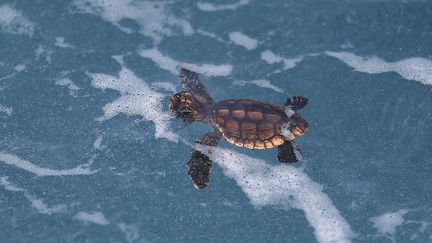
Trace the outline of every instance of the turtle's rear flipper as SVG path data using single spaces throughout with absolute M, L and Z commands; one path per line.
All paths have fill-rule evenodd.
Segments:
M 295 143 L 291 141 L 285 141 L 285 143 L 279 146 L 278 147 L 278 153 L 277 157 L 280 162 L 287 163 L 293 163 L 298 161 L 301 160 L 301 152 L 297 147 Z
M 201 152 L 193 148 L 192 154 L 192 158 L 188 163 L 188 174 L 193 181 L 194 185 L 197 189 L 202 189 L 208 186 L 209 182 L 209 177 L 211 172 L 211 168 L 212 162 L 208 156 Z M 214 131 L 206 134 L 203 137 L 196 141 L 196 143 L 211 146 L 216 146 L 223 135 L 218 131 Z
M 192 157 L 190 161 L 189 159 L 188 166 L 188 173 L 191 178 L 192 178 L 194 186 L 198 189 L 202 189 L 208 186 L 209 182 L 209 177 L 211 172 L 211 168 L 212 162 L 207 155 L 204 154 L 199 151 L 194 150 L 192 153 Z
M 292 107 L 293 110 L 296 111 L 301 109 L 307 105 L 308 101 L 309 100 L 305 97 L 301 96 L 296 96 L 288 98 L 285 104 L 285 106 Z
M 180 71 L 179 78 L 184 90 L 186 90 L 190 91 L 204 104 L 209 104 L 213 103 L 213 100 L 208 93 L 205 87 L 199 79 L 198 74 L 194 72 L 184 68 L 181 68 Z

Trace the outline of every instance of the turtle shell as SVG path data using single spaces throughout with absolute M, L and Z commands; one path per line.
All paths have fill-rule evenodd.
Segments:
M 238 146 L 245 147 L 251 149 L 259 149 L 274 148 L 286 142 L 283 136 L 281 136 L 281 126 L 289 120 L 283 109 L 279 106 L 265 103 L 260 101 L 247 99 L 231 99 L 229 100 L 223 100 L 212 105 L 212 123 L 222 132 L 225 139 L 229 142 Z

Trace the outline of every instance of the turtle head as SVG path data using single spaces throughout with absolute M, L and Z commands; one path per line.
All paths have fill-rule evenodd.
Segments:
M 306 120 L 304 120 L 297 112 L 289 117 L 289 121 L 282 126 L 282 134 L 286 139 L 291 140 L 295 139 L 295 138 L 303 135 L 307 131 L 309 126 Z
M 176 117 L 182 118 L 185 123 L 189 123 L 195 121 L 198 115 L 198 104 L 194 97 L 192 93 L 184 91 L 181 92 L 176 94 L 170 97 L 170 107 L 171 111 L 175 114 Z

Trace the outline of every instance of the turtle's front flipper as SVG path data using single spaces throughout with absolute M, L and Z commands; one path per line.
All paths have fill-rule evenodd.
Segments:
M 306 97 L 300 96 L 296 96 L 288 98 L 285 104 L 286 107 L 290 107 L 295 111 L 299 110 L 306 106 L 308 102 L 308 100 Z
M 182 68 L 181 67 L 179 76 L 181 84 L 183 85 L 183 89 L 186 90 L 190 91 L 204 104 L 210 104 L 214 102 L 208 93 L 205 87 L 199 79 L 198 74 L 194 72 L 184 68 Z
M 192 154 L 192 158 L 188 163 L 188 174 L 193 181 L 194 185 L 197 189 L 202 189 L 208 186 L 210 173 L 211 173 L 211 168 L 212 162 L 208 156 L 201 152 L 193 148 Z M 211 146 L 216 146 L 222 137 L 222 135 L 219 131 L 215 131 L 207 133 L 195 143 Z
M 278 147 L 278 153 L 277 157 L 280 162 L 287 163 L 293 163 L 298 161 L 301 160 L 301 151 L 297 148 L 296 144 L 292 141 L 285 141 L 285 143 L 279 146 Z

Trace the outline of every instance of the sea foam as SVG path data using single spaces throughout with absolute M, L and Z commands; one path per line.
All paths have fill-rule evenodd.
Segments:
M 322 186 L 312 180 L 301 170 L 294 167 L 283 164 L 277 165 L 271 165 L 262 160 L 257 159 L 231 150 L 198 145 L 197 148 L 205 153 L 214 161 L 223 168 L 224 173 L 235 180 L 249 198 L 252 204 L 256 206 L 264 206 L 268 205 L 280 207 L 286 209 L 293 207 L 304 211 L 307 220 L 314 229 L 316 239 L 320 242 L 350 242 L 354 235 L 350 228 L 350 226 L 333 204 L 331 200 L 322 190 Z
M 141 238 L 139 234 L 139 231 L 137 227 L 133 225 L 129 225 L 124 223 L 118 223 L 117 225 L 119 228 L 125 235 L 127 242 L 137 242 L 138 239 Z M 146 242 L 148 241 L 143 241 Z
M 328 56 L 334 57 L 338 59 L 356 70 L 356 71 L 361 72 L 373 74 L 389 72 L 395 72 L 397 73 L 406 79 L 411 80 L 415 80 L 420 82 L 426 85 L 432 85 L 432 61 L 424 58 L 415 57 L 401 60 L 396 62 L 387 62 L 384 60 L 375 56 L 365 57 L 356 55 L 352 53 L 346 52 L 334 52 L 329 51 L 325 52 Z
M 93 148 L 96 150 L 100 150 L 102 149 L 103 135 L 98 135 L 93 144 Z
M 164 95 L 153 90 L 149 86 L 145 81 L 137 77 L 132 71 L 125 67 L 121 57 L 114 57 L 122 66 L 117 77 L 104 74 L 89 74 L 92 79 L 92 85 L 99 89 L 112 89 L 118 91 L 121 95 L 120 97 L 112 102 L 107 104 L 103 107 L 104 115 L 96 120 L 100 121 L 104 121 L 112 118 L 120 114 L 133 115 L 140 115 L 147 121 L 151 121 L 154 123 L 156 132 L 155 133 L 155 138 L 165 138 L 171 141 L 178 141 L 178 135 L 171 131 L 169 125 L 171 116 L 168 112 L 164 111 L 162 102 L 164 97 Z
M 74 48 L 75 46 L 65 42 L 65 38 L 63 37 L 57 37 L 56 36 L 54 45 L 59 47 L 62 48 Z
M 53 169 L 46 168 L 38 166 L 27 160 L 18 157 L 18 156 L 6 153 L 0 152 L 0 161 L 8 165 L 14 166 L 34 174 L 41 177 L 44 176 L 61 176 L 84 175 L 88 175 L 96 173 L 98 171 L 93 171 L 88 168 L 88 164 L 80 165 L 74 168 L 70 169 L 57 170 Z
M 234 10 L 238 9 L 238 8 L 243 6 L 249 4 L 250 1 L 248 0 L 241 0 L 236 3 L 230 4 L 216 4 L 208 2 L 198 2 L 197 4 L 198 8 L 202 11 L 207 11 L 211 12 L 215 11 Z
M 374 224 L 374 226 L 378 231 L 380 234 L 388 236 L 393 237 L 396 231 L 396 227 L 402 224 L 403 224 L 404 220 L 403 216 L 409 211 L 407 210 L 403 209 L 395 212 L 384 213 L 386 214 L 371 218 L 371 220 Z
M 35 49 L 36 60 L 39 60 L 44 59 L 47 64 L 50 64 L 52 62 L 53 56 L 53 51 L 47 49 L 43 46 L 41 45 L 40 44 L 36 50 Z
M 139 51 L 139 53 L 142 57 L 147 58 L 151 60 L 155 63 L 161 68 L 170 72 L 176 75 L 178 74 L 178 68 L 181 67 L 187 68 L 199 73 L 203 74 L 207 76 L 228 76 L 232 73 L 232 69 L 233 69 L 232 65 L 227 65 L 199 64 L 183 63 L 163 54 L 156 48 L 146 49 Z
M 173 93 L 177 92 L 176 91 L 176 87 L 173 83 L 169 82 L 153 82 L 152 85 L 152 87 L 158 89 L 158 90 L 163 89 L 161 90 L 167 91 Z
M 258 46 L 258 41 L 240 32 L 236 31 L 237 32 L 231 32 L 229 35 L 230 40 L 234 42 L 236 44 L 242 46 L 248 50 L 252 50 L 257 48 Z
M 3 113 L 7 115 L 7 116 L 11 116 L 13 112 L 13 109 L 10 107 L 3 105 L 0 104 L 0 114 Z
M 8 180 L 8 177 L 0 177 L 0 183 L 4 188 L 5 190 L 13 192 L 18 192 L 23 193 L 24 197 L 29 201 L 32 207 L 36 209 L 39 213 L 44 214 L 50 215 L 54 213 L 64 213 L 66 209 L 66 205 L 62 204 L 55 205 L 53 206 L 49 206 L 46 204 L 40 199 L 32 195 L 25 189 L 18 187 L 12 183 Z
M 245 81 L 241 80 L 237 80 L 233 81 L 233 85 L 238 85 L 242 86 L 246 85 L 251 84 L 255 85 L 259 87 L 271 89 L 275 91 L 280 93 L 284 93 L 284 91 L 280 88 L 272 84 L 271 83 L 269 80 L 259 79 L 257 80 Z
M 81 12 L 87 13 L 99 16 L 106 21 L 110 22 L 123 31 L 127 33 L 132 33 L 134 30 L 121 24 L 122 20 L 132 19 L 140 26 L 139 32 L 143 35 L 149 37 L 158 42 L 165 36 L 173 36 L 178 28 L 184 35 L 190 35 L 194 33 L 193 28 L 187 20 L 174 16 L 168 9 L 166 5 L 170 2 L 154 1 L 144 1 L 122 0 L 75 0 L 73 6 Z
M 63 86 L 67 87 L 69 90 L 71 95 L 74 96 L 75 96 L 77 91 L 80 90 L 80 87 L 75 84 L 72 80 L 65 78 L 57 80 L 55 82 L 56 85 Z
M 13 68 L 15 72 L 9 74 L 4 76 L 0 77 L 0 81 L 8 79 L 15 76 L 17 74 L 26 70 L 27 68 L 27 66 L 25 64 L 22 63 L 15 65 Z M 1 104 L 0 107 L 0 112 L 2 112 L 1 108 Z M 2 89 L 2 87 L 0 87 L 0 92 Z
M 266 50 L 261 53 L 261 59 L 269 64 L 281 63 L 285 66 L 283 66 L 283 70 L 291 69 L 295 67 L 298 63 L 302 61 L 304 57 L 303 55 L 298 56 L 294 58 L 285 58 L 272 52 L 271 50 Z
M 106 219 L 106 218 L 102 212 L 85 212 L 81 211 L 76 214 L 74 218 L 85 223 L 91 223 L 101 225 L 107 225 L 111 223 Z
M 18 35 L 22 35 L 31 36 L 34 34 L 35 24 L 26 17 L 18 10 L 6 4 L 0 5 L 0 29 L 5 32 Z
M 196 32 L 204 36 L 206 36 L 214 39 L 222 43 L 228 43 L 225 40 L 215 33 L 207 31 L 203 29 L 197 29 Z

